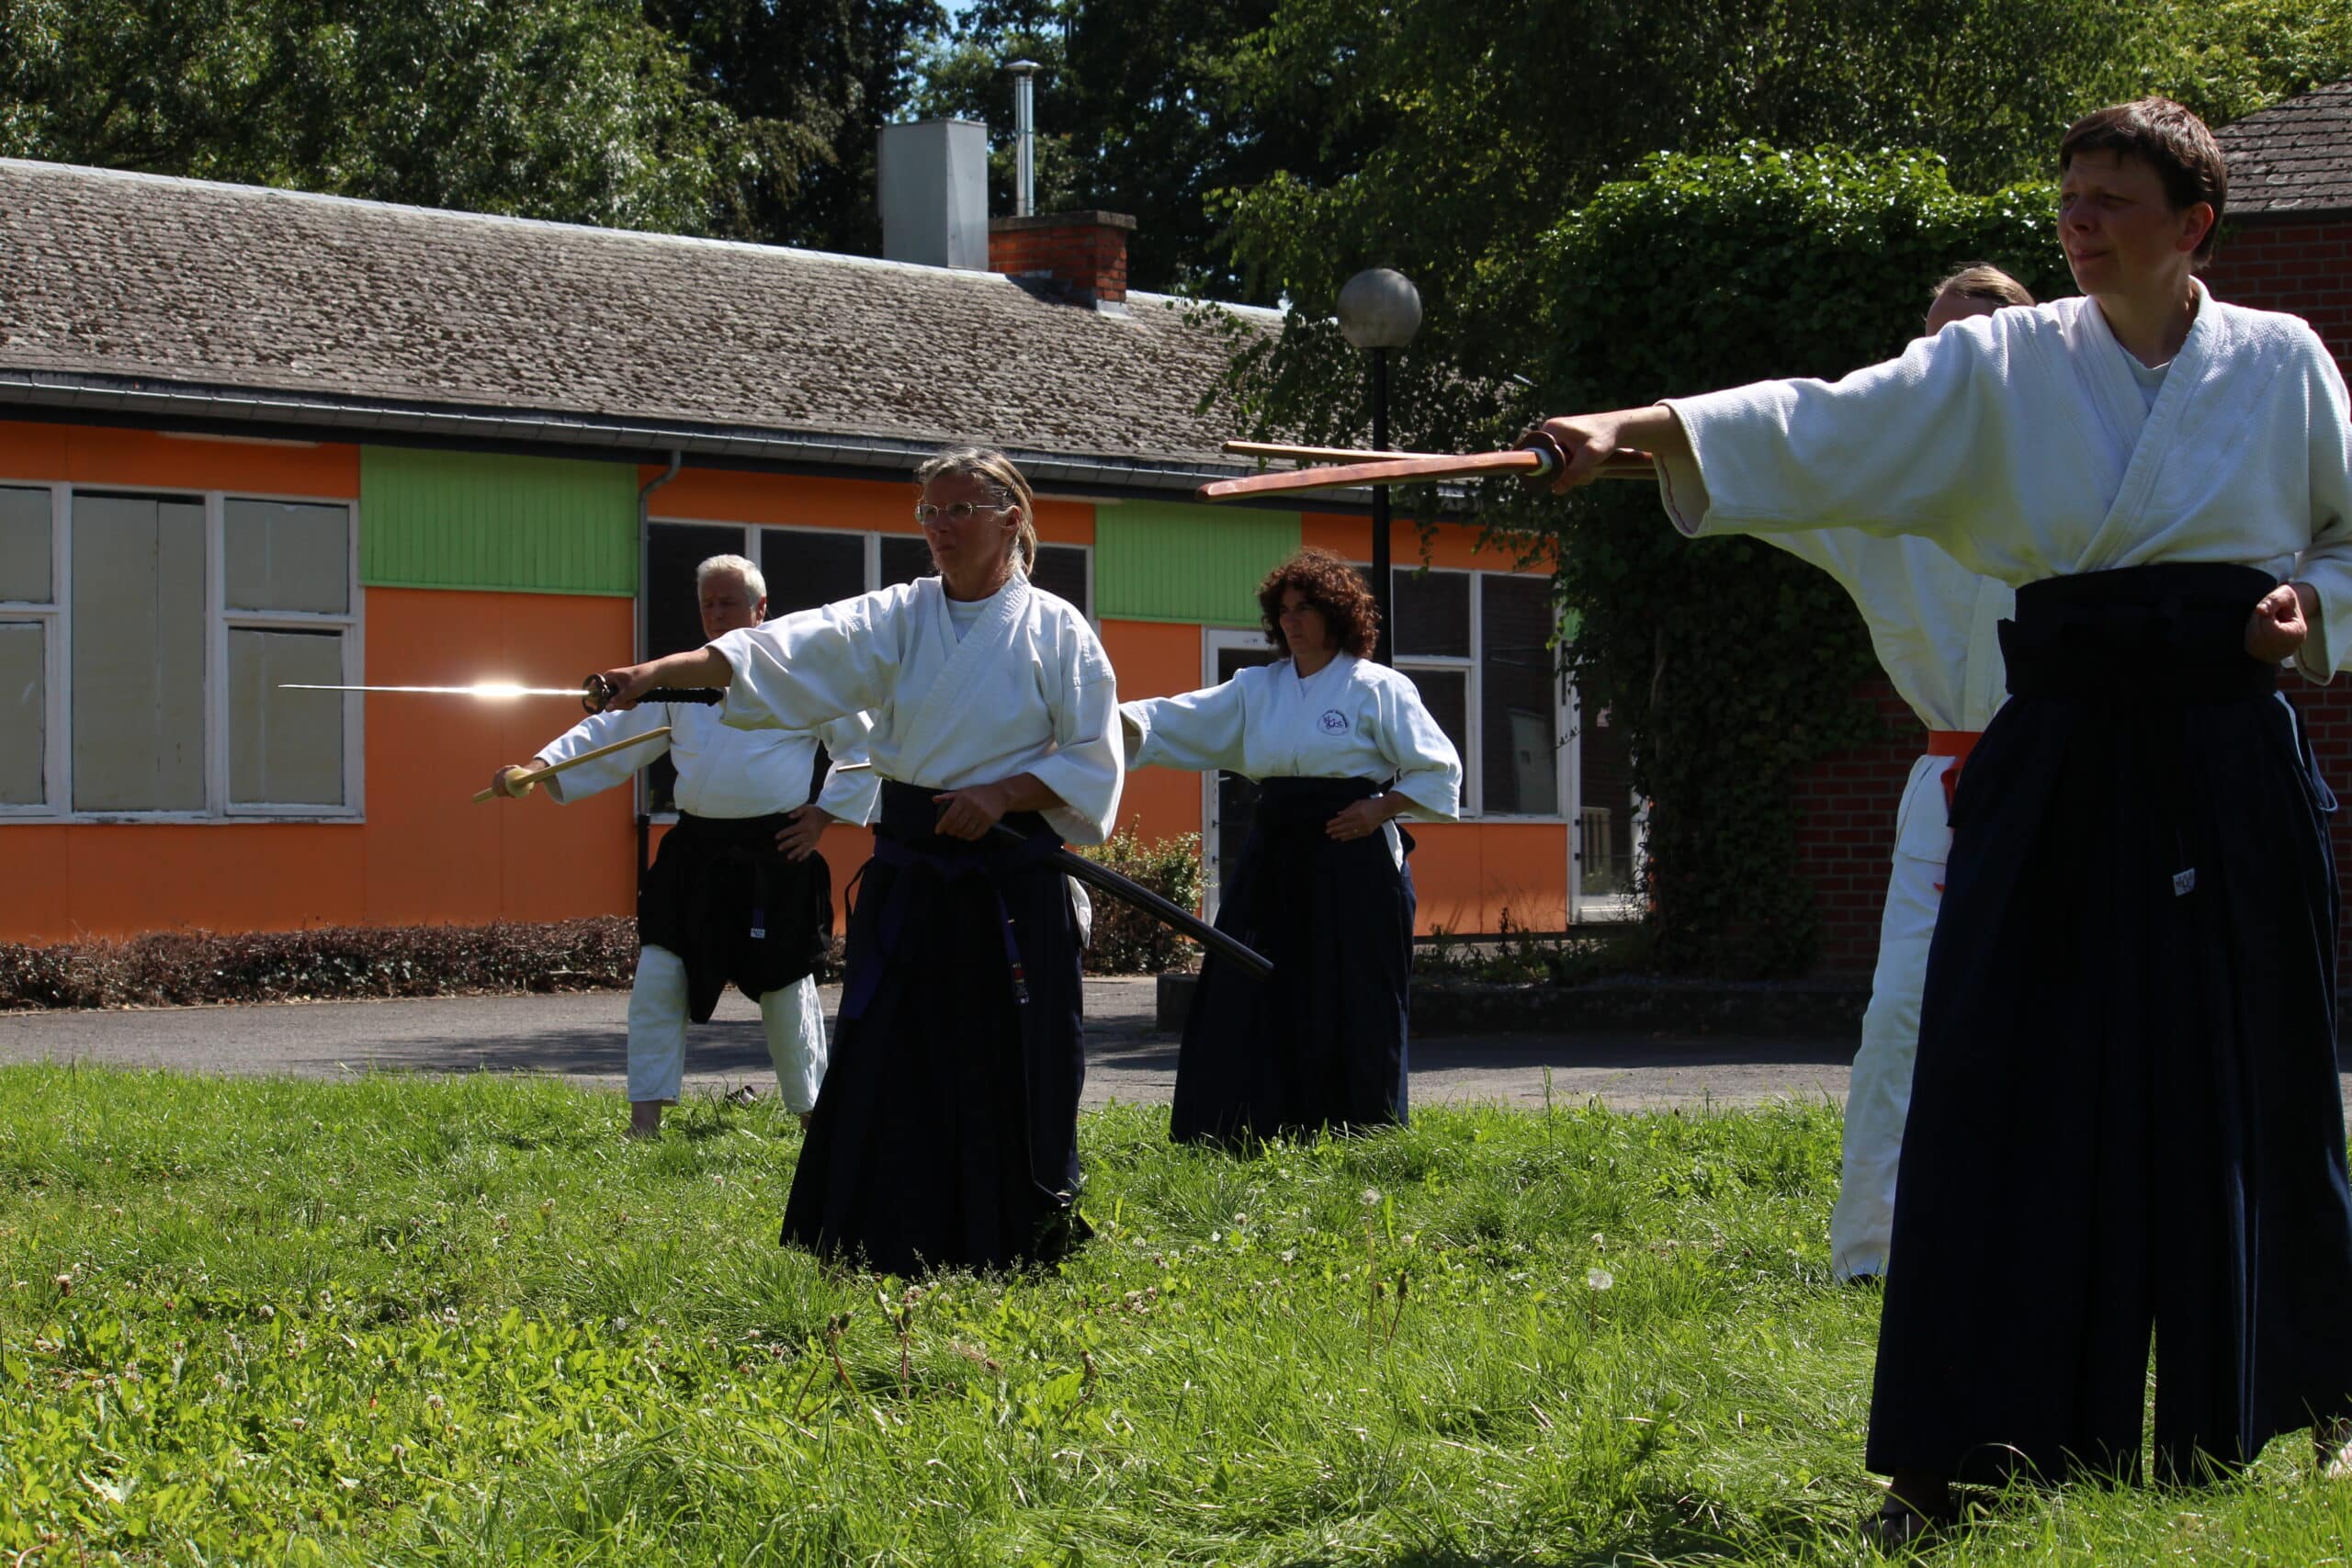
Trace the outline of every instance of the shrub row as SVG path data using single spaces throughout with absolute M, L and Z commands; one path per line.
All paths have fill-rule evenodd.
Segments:
M 639 944 L 633 918 L 602 917 L 548 923 L 321 929 L 258 933 L 173 932 L 47 946 L 0 943 L 0 1010 L 355 999 L 626 988 L 632 977 Z M 1090 973 L 1148 973 L 1191 966 L 1198 954 L 1192 943 L 1116 900 L 1096 894 Z M 1201 889 L 1196 839 L 1189 837 L 1144 844 L 1125 833 L 1086 852 L 1183 907 L 1197 908 Z M 839 940 L 820 977 L 838 980 Z
M 1084 967 L 1093 975 L 1149 974 L 1193 968 L 1201 952 L 1193 941 L 1164 927 L 1149 916 L 1106 894 L 1090 890 L 1093 923 Z M 1180 835 L 1145 842 L 1130 831 L 1121 831 L 1102 845 L 1081 848 L 1079 852 L 1136 882 L 1181 908 L 1198 911 L 1202 888 L 1198 835 Z
M 154 1006 L 427 997 L 465 994 L 571 991 L 627 987 L 633 974 L 639 946 L 634 919 L 605 917 L 548 923 L 504 923 L 482 927 L 325 928 L 287 932 L 245 933 L 174 932 L 49 946 L 0 944 L 0 1010 Z

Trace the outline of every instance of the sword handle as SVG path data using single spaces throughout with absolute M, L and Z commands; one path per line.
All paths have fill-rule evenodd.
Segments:
M 717 705 L 724 700 L 724 691 L 714 688 L 652 688 L 638 699 L 640 704 L 682 704 L 698 705 Z M 582 706 L 590 714 L 603 713 L 618 689 L 601 675 L 593 674 L 582 682 Z

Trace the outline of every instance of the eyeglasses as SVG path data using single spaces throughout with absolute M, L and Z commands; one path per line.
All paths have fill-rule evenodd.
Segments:
M 928 526 L 943 517 L 953 523 L 963 523 L 980 513 L 1000 513 L 1015 509 L 1010 504 L 977 503 L 967 501 L 957 501 L 944 506 L 926 502 L 918 504 L 914 509 L 914 515 L 919 525 Z

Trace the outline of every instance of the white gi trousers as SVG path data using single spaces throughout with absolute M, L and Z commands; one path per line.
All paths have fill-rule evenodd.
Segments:
M 688 1010 L 688 979 L 684 960 L 668 949 L 650 944 L 642 947 L 629 1000 L 628 1043 L 628 1099 L 633 1103 L 676 1100 L 681 1093 Z M 767 1045 L 784 1103 L 796 1113 L 812 1111 L 826 1068 L 828 1053 L 821 1000 L 814 975 L 766 994 L 759 1000 Z
M 1865 1014 L 1860 1048 L 1853 1063 L 1844 1120 L 1842 1182 L 1830 1225 L 1834 1274 L 1841 1281 L 1861 1275 L 1883 1276 L 1886 1270 L 1902 1142 L 1907 1113 L 1918 1037 L 1924 979 L 1941 897 L 1946 866 L 1940 862 L 1898 852 L 1894 859 L 1883 919 L 1871 998 Z

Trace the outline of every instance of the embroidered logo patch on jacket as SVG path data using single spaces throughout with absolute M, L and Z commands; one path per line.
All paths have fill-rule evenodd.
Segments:
M 1336 709 L 1329 709 L 1320 716 L 1319 725 L 1322 731 L 1328 734 L 1346 733 L 1350 728 L 1349 720 L 1343 713 Z

